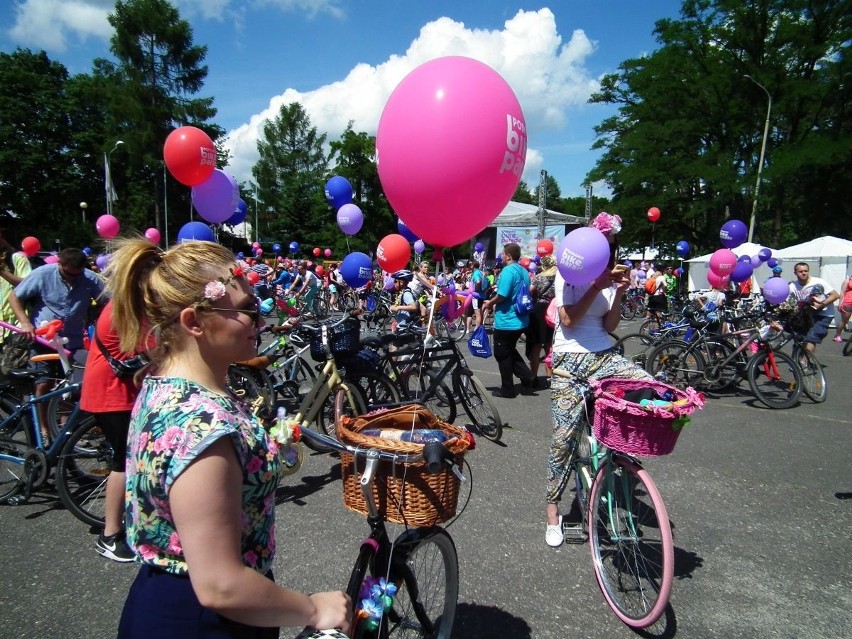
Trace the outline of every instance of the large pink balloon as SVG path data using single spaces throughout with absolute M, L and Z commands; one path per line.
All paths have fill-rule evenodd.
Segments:
M 99 217 L 96 222 L 96 229 L 99 236 L 104 239 L 111 239 L 118 235 L 120 228 L 120 224 L 118 219 L 111 215 L 106 214 Z
M 376 141 L 378 170 L 383 189 L 393 209 L 415 235 L 432 245 L 446 247 L 469 240 L 496 218 L 514 194 L 524 167 L 527 149 L 527 132 L 522 110 L 512 89 L 500 75 L 483 63 L 464 57 L 443 57 L 426 62 L 407 75 L 390 95 L 379 122 Z
M 720 276 L 712 271 L 707 271 L 707 279 L 710 286 L 715 289 L 722 290 L 726 288 L 730 282 L 730 278 L 727 276 Z
M 597 229 L 590 227 L 584 227 L 573 230 L 561 240 L 554 255 L 557 261 L 557 268 L 567 283 L 575 285 L 583 285 L 591 282 L 601 275 L 606 268 L 610 258 L 610 246 L 606 237 Z
M 738 259 L 734 252 L 729 249 L 722 248 L 714 252 L 710 258 L 709 265 L 710 270 L 715 274 L 721 277 L 726 277 L 730 275 L 737 263 Z
M 235 180 L 229 175 L 220 169 L 214 169 L 209 178 L 199 185 L 192 187 L 191 194 L 192 203 L 202 218 L 212 224 L 219 224 L 226 221 L 234 214 L 239 198 L 239 191 Z
M 161 237 L 159 230 L 155 228 L 150 228 L 145 231 L 145 236 L 148 240 L 154 244 L 159 244 Z

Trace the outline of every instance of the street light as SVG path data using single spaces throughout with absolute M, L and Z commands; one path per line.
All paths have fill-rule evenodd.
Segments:
M 124 144 L 123 140 L 118 140 L 110 152 L 104 154 L 105 166 L 105 186 L 106 206 L 107 214 L 112 214 L 112 202 L 116 197 L 111 177 L 110 162 L 110 156 L 119 146 Z
M 85 214 L 88 206 L 88 204 L 84 201 L 79 204 L 82 214 L 82 221 L 84 225 L 86 222 Z
M 763 133 L 763 136 L 758 166 L 751 218 L 750 220 L 748 236 L 748 242 L 752 243 L 754 229 L 756 218 L 762 171 L 764 161 L 772 102 L 772 97 L 768 90 L 764 86 L 746 73 L 743 77 L 748 79 L 759 87 L 766 93 L 768 100 L 767 110 Z

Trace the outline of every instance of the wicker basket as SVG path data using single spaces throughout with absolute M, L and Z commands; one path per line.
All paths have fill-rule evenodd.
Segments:
M 610 449 L 638 456 L 658 456 L 668 454 L 673 450 L 681 430 L 675 422 L 703 406 L 704 398 L 691 387 L 683 391 L 663 383 L 652 380 L 634 380 L 614 378 L 606 378 L 593 385 L 596 400 L 594 407 L 593 431 L 595 438 Z M 671 392 L 676 400 L 687 400 L 683 403 L 666 406 L 643 406 L 623 399 L 612 392 L 616 387 L 626 392 L 650 387 L 660 393 Z
M 372 492 L 379 512 L 387 521 L 419 527 L 427 527 L 449 520 L 456 512 L 460 482 L 447 463 L 439 473 L 431 474 L 427 472 L 425 462 L 403 465 L 383 461 L 378 464 Z M 406 454 L 421 453 L 424 445 L 363 435 L 359 432 L 366 429 L 383 429 L 408 430 L 412 428 L 441 429 L 451 437 L 444 444 L 454 456 L 456 465 L 462 465 L 464 453 L 470 444 L 466 431 L 442 421 L 429 411 L 418 405 L 408 405 L 388 410 L 384 410 L 354 418 L 344 417 L 336 431 L 341 442 L 354 446 L 374 448 L 393 453 Z M 342 454 L 343 502 L 347 508 L 363 515 L 367 515 L 367 507 L 359 481 L 365 462 L 354 458 L 352 454 Z
M 322 334 L 322 328 L 326 329 L 328 336 L 328 347 L 332 355 L 338 356 L 355 354 L 359 351 L 360 331 L 360 324 L 357 319 L 351 318 L 335 326 L 317 327 L 321 330 L 311 331 L 310 346 L 310 354 L 315 361 L 322 362 L 326 360 L 326 349 L 323 343 Z

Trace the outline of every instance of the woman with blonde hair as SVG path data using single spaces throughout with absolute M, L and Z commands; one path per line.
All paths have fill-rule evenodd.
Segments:
M 544 354 L 548 352 L 553 340 L 554 330 L 546 321 L 546 314 L 548 306 L 555 295 L 555 280 L 557 272 L 556 261 L 550 254 L 541 258 L 540 263 L 541 270 L 532 279 L 530 289 L 536 302 L 532 312 L 526 334 L 526 353 L 529 363 L 534 386 L 539 386 L 538 379 L 538 371 Z M 545 363 L 548 378 L 550 375 L 550 367 Z
M 261 319 L 257 300 L 243 270 L 228 250 L 213 243 L 196 241 L 179 244 L 165 252 L 145 239 L 119 240 L 106 275 L 113 304 L 113 321 L 121 350 L 127 352 L 147 340 L 149 330 L 154 342 L 151 374 L 146 377 L 132 412 L 128 441 L 126 539 L 142 566 L 128 594 L 118 630 L 118 638 L 179 637 L 278 637 L 278 626 L 348 629 L 351 603 L 343 592 L 328 592 L 306 595 L 276 586 L 271 572 L 275 551 L 274 510 L 279 464 L 276 445 L 250 410 L 224 386 L 229 363 L 253 357 Z

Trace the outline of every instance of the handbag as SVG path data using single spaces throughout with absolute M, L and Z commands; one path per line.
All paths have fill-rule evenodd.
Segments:
M 117 378 L 126 378 L 134 376 L 140 369 L 149 364 L 150 360 L 143 355 L 139 355 L 123 360 L 116 359 L 110 354 L 97 335 L 95 333 L 95 341 L 100 351 L 109 364 Z
M 480 327 L 475 330 L 468 340 L 468 346 L 471 353 L 474 357 L 488 358 L 492 356 L 492 351 L 489 340 L 488 335 L 484 326 L 480 324 Z

